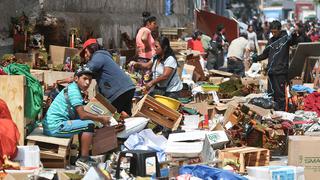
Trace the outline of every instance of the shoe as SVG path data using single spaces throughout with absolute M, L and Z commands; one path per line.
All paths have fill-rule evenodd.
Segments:
M 88 171 L 90 167 L 97 166 L 98 163 L 96 161 L 89 157 L 90 158 L 84 159 L 86 158 L 78 158 L 78 159 L 75 163 L 76 166 L 82 168 L 84 171 Z

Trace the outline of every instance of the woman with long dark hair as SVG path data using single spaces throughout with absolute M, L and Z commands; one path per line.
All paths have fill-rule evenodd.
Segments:
M 176 58 L 172 49 L 170 45 L 169 39 L 165 37 L 159 37 L 155 42 L 155 48 L 156 54 L 151 61 L 145 63 L 143 62 L 130 62 L 134 67 L 140 69 L 151 69 L 153 74 L 152 76 L 152 80 L 145 85 L 147 90 L 151 90 L 151 94 L 153 95 L 157 94 L 166 96 L 178 99 L 180 90 L 183 88 L 182 82 L 179 77 L 177 70 L 178 64 Z

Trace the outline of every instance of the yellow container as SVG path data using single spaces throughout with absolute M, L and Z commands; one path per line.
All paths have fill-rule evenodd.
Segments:
M 170 108 L 174 110 L 178 110 L 179 106 L 180 106 L 181 102 L 176 100 L 172 98 L 167 97 L 159 95 L 155 95 L 155 99 L 159 102 Z

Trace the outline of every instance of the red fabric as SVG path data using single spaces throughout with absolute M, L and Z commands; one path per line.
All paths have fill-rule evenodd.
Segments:
M 313 93 L 308 95 L 304 100 L 304 110 L 307 111 L 312 111 L 317 112 L 319 118 L 320 116 L 320 94 L 319 92 L 315 92 Z
M 18 129 L 16 125 L 13 121 L 11 117 L 10 112 L 8 108 L 6 103 L 1 98 L 0 101 L 0 166 L 2 165 L 3 161 L 3 155 L 11 156 L 9 157 L 13 159 L 16 155 L 17 151 L 17 146 L 20 135 Z
M 192 50 L 201 51 L 199 52 L 204 52 L 203 46 L 202 45 L 201 40 L 198 39 L 194 40 L 192 39 L 188 41 L 188 48 L 191 48 Z
M 7 75 L 4 71 L 0 68 L 0 75 Z
M 311 35 L 310 38 L 312 41 L 313 42 L 318 42 L 320 38 L 320 36 L 316 34 L 317 35 Z

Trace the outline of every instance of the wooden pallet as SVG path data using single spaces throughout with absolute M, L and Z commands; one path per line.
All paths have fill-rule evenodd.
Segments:
M 133 116 L 143 116 L 149 118 L 154 122 L 165 127 L 169 128 L 175 131 L 178 127 L 182 118 L 182 114 L 181 114 L 177 111 L 171 109 L 157 101 L 152 97 L 148 95 L 145 95 L 138 103 L 136 108 L 133 113 Z
M 62 138 L 50 137 L 43 134 L 43 129 L 38 127 L 26 138 L 28 142 L 26 143 L 29 145 L 38 145 L 40 149 L 40 157 L 44 167 L 53 168 L 63 168 L 67 165 L 69 164 L 70 158 L 69 153 L 70 155 L 70 145 L 72 141 L 72 138 Z
M 245 173 L 246 169 L 246 166 L 265 166 L 269 165 L 270 153 L 269 149 L 250 147 L 237 147 L 235 148 L 228 148 L 220 151 L 219 154 L 219 160 L 224 161 L 224 159 L 231 159 L 239 163 L 240 164 L 239 173 Z M 221 162 L 220 166 L 222 167 L 225 165 Z

